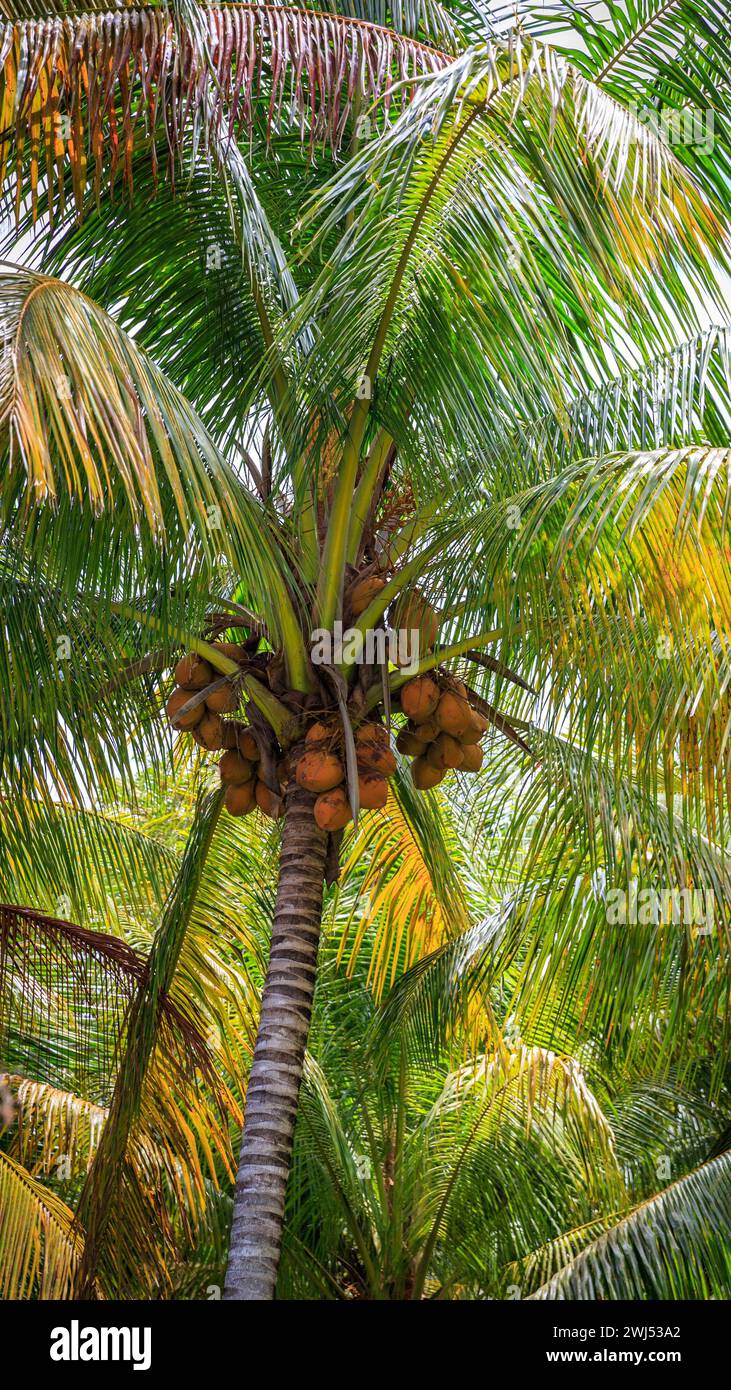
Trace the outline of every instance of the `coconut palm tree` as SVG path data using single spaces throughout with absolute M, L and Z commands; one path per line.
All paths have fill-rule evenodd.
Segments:
M 51 16 L 28 0 L 2 26 L 2 178 L 22 252 L 0 272 L 2 325 L 4 677 L 15 698 L 3 715 L 4 775 L 18 797 L 61 793 L 78 806 L 133 784 L 136 768 L 168 757 L 158 706 L 166 674 L 184 649 L 206 684 L 168 706 L 178 726 L 196 727 L 203 709 L 248 707 L 259 805 L 283 820 L 277 894 L 236 1186 L 226 1297 L 270 1299 L 277 1279 L 286 1191 L 315 980 L 325 884 L 337 878 L 341 832 L 365 796 L 364 771 L 392 770 L 377 731 L 409 706 L 407 673 L 357 642 L 392 625 L 419 633 L 417 673 L 509 746 L 514 767 L 555 768 L 541 740 L 566 747 L 572 813 L 589 798 L 589 819 L 571 849 L 590 862 L 600 821 L 607 867 L 622 883 L 662 866 L 674 885 L 722 883 L 728 784 L 728 359 L 726 330 L 701 331 L 705 303 L 720 303 L 727 259 L 729 26 L 721 2 L 630 4 L 603 32 L 570 4 L 555 7 L 575 27 L 557 48 L 544 45 L 544 17 L 513 28 L 435 3 L 382 12 L 194 4 Z M 178 970 L 200 882 L 222 818 L 248 801 L 222 790 L 202 801 L 131 1010 L 107 1121 L 78 1208 L 87 1235 L 75 1292 L 91 1297 L 106 1259 L 163 1007 Z M 728 933 L 659 943 L 652 957 L 634 940 L 611 972 L 615 1005 L 588 975 L 616 960 L 617 935 L 572 904 L 580 925 L 570 996 L 618 1035 L 632 1026 L 634 980 L 702 1043 L 723 1012 Z M 537 993 L 550 987 L 551 932 L 516 945 L 527 904 L 518 894 L 504 946 Z M 686 111 L 714 112 L 714 140 L 677 147 L 645 110 Z M 550 923 L 571 921 L 569 879 L 554 866 L 533 886 Z M 301 771 L 315 724 L 315 756 L 338 762 L 347 787 L 336 794 Z M 628 809 L 640 796 L 655 826 L 642 861 Z M 341 620 L 356 633 L 352 647 L 321 643 Z M 538 776 L 521 814 L 554 794 Z M 611 806 L 626 834 L 611 854 Z
M 711 1088 L 708 1045 L 690 1049 L 668 1010 L 652 1021 L 638 1008 L 633 1039 L 608 1051 L 602 1026 L 565 1007 L 574 966 L 564 958 L 542 1003 L 525 980 L 516 997 L 512 956 L 464 1000 L 446 987 L 442 951 L 429 951 L 429 938 L 447 944 L 446 906 L 480 938 L 482 913 L 503 896 L 493 878 L 503 836 L 497 828 L 488 855 L 476 857 L 458 835 L 476 814 L 408 792 L 349 833 L 340 886 L 329 893 L 293 1156 L 278 1293 L 283 1298 L 353 1299 L 727 1296 L 729 1274 L 725 1214 L 728 1198 L 729 1072 Z M 37 808 L 42 835 L 73 838 L 78 852 L 74 910 L 97 929 L 75 927 L 26 910 L 5 909 L 0 1014 L 4 1027 L 3 1053 L 15 1070 L 2 1081 L 7 1126 L 0 1140 L 0 1183 L 16 1217 L 0 1233 L 3 1297 L 68 1296 L 81 1255 L 81 1235 L 73 1217 L 86 1167 L 100 1144 L 127 1013 L 152 935 L 164 877 L 177 870 L 172 824 L 195 817 L 195 802 L 184 805 L 180 772 L 175 812 L 153 796 L 143 816 L 117 805 L 115 818 Z M 245 1083 L 252 989 L 264 966 L 276 875 L 256 818 L 226 819 L 211 851 L 169 1000 L 165 998 L 149 1078 L 126 1160 L 118 1224 L 101 1262 L 98 1293 L 210 1299 L 222 1290 L 234 1171 L 232 1145 L 240 1126 L 239 1096 Z M 56 887 L 43 881 L 46 862 L 20 852 L 13 896 L 52 902 Z M 658 1024 L 680 1042 L 665 1066 L 658 1055 Z M 439 874 L 435 813 L 450 851 Z M 431 995 L 429 1011 L 414 1007 L 426 981 Z M 394 954 L 402 965 L 395 988 L 387 989 Z M 467 978 L 477 953 L 460 951 Z M 3 826 L 5 843 L 14 844 L 12 824 Z

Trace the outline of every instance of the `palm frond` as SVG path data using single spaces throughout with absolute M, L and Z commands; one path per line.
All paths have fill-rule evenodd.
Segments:
M 145 1088 L 151 1068 L 155 1069 L 163 1019 L 161 1004 L 171 989 L 210 844 L 223 803 L 222 789 L 202 799 L 193 823 L 179 872 L 169 894 L 147 962 L 144 978 L 134 1000 L 127 1023 L 124 1046 L 111 1100 L 109 1117 L 79 1203 L 78 1214 L 87 1232 L 79 1288 L 88 1292 L 93 1288 L 97 1269 L 111 1260 L 113 1266 L 120 1256 L 114 1252 L 123 1236 L 126 1206 L 125 1178 L 129 1170 L 129 1147 L 135 1138 Z M 216 1084 L 216 1076 L 209 1067 L 209 1080 Z M 200 1050 L 199 1059 L 205 1058 L 205 1049 Z M 156 1246 L 152 1235 L 149 1244 Z
M 537 32 L 552 33 L 557 28 L 564 31 L 558 41 L 570 46 L 572 59 L 606 90 L 634 107 L 648 124 L 654 123 L 687 166 L 728 208 L 728 177 L 731 166 L 731 143 L 729 139 L 730 106 L 727 77 L 731 60 L 731 27 L 725 0 L 632 0 L 627 4 L 615 4 L 601 17 L 592 5 L 571 0 L 555 0 L 532 21 Z
M 659 1299 L 728 1297 L 731 1263 L 723 1238 L 731 1196 L 731 1154 L 726 1153 L 686 1175 L 622 1219 L 617 1225 L 594 1241 L 530 1297 L 542 1300 L 569 1299 Z
M 91 811 L 52 800 L 26 798 L 4 796 L 0 804 L 0 895 L 6 902 L 33 902 L 39 912 L 58 912 L 61 903 L 65 909 L 61 915 L 105 931 L 120 920 L 121 903 L 125 914 L 150 912 L 163 898 L 176 863 L 173 857 L 161 842 L 113 813 Z
M 723 447 L 731 437 L 731 327 L 716 325 L 636 368 L 625 370 L 607 382 L 574 398 L 567 406 L 567 420 L 548 418 L 528 428 L 527 434 L 506 444 L 506 454 L 517 449 L 522 454 L 526 479 L 539 473 L 559 472 L 570 463 L 615 452 L 648 451 L 699 443 Z M 515 466 L 508 455 L 505 460 L 507 478 Z
M 72 1093 L 23 1076 L 5 1075 L 1 1081 L 8 1089 L 16 1117 L 10 1136 L 11 1144 L 10 1152 L 33 1176 L 43 1179 L 53 1177 L 66 1181 L 84 1173 L 99 1144 L 107 1113 L 105 1108 Z
M 0 1290 L 4 1300 L 18 1300 L 33 1297 L 52 1300 L 69 1298 L 74 1275 L 79 1261 L 82 1238 L 75 1227 L 73 1212 L 49 1189 L 33 1179 L 27 1171 L 4 1152 L 0 1151 L 0 1206 L 5 1214 L 0 1227 Z
M 26 186 L 35 199 L 42 170 L 63 206 L 63 168 L 67 158 L 72 168 L 74 200 L 80 210 L 88 178 L 98 195 L 104 181 L 129 178 L 134 127 L 140 114 L 150 136 L 163 127 L 171 147 L 170 172 L 174 176 L 176 147 L 189 128 L 195 141 L 206 140 L 211 123 L 232 133 L 249 131 L 263 76 L 268 96 L 267 129 L 286 123 L 298 123 L 304 139 L 307 127 L 311 149 L 321 143 L 339 149 L 358 87 L 368 104 L 383 96 L 385 109 L 402 101 L 394 86 L 444 65 L 446 57 L 416 40 L 349 17 L 276 5 L 205 6 L 203 13 L 212 69 L 200 64 L 195 38 L 167 7 L 132 8 L 83 16 L 6 22 L 0 32 L 0 128 L 4 137 L 0 184 L 4 183 L 9 165 L 15 165 L 17 207 Z M 93 170 L 87 166 L 87 148 L 91 151 Z
M 602 379 L 629 334 L 649 352 L 668 344 L 670 297 L 658 282 L 672 285 L 673 314 L 691 330 L 697 326 L 696 307 L 686 288 L 720 295 L 714 261 L 727 257 L 722 223 L 672 153 L 628 112 L 549 50 L 515 33 L 507 45 L 477 45 L 422 85 L 406 111 L 380 139 L 368 145 L 315 197 L 302 225 L 322 238 L 340 232 L 340 239 L 289 327 L 293 334 L 314 319 L 320 332 L 300 390 L 323 414 L 322 449 L 326 430 L 335 430 L 349 447 L 372 421 L 396 439 L 403 469 L 421 507 L 451 490 L 458 470 L 466 508 L 474 505 L 477 482 L 489 487 L 482 462 L 516 416 L 529 421 L 550 412 L 565 420 L 567 400 L 583 385 L 587 370 Z M 432 368 L 435 351 L 453 364 L 435 392 Z M 370 394 L 352 402 L 365 376 Z M 349 428 L 327 402 L 335 395 Z
M 342 927 L 337 959 L 347 962 L 347 971 L 352 974 L 361 951 L 370 955 L 369 982 L 378 1000 L 403 970 L 467 925 L 467 909 L 462 879 L 452 857 L 457 847 L 457 836 L 448 819 L 448 810 L 435 799 L 419 797 L 404 771 L 384 811 L 368 816 L 350 843 L 342 871 L 346 896 L 351 882 L 357 882 L 357 897 Z

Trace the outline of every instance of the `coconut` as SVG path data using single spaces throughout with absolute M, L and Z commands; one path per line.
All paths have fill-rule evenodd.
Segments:
M 305 737 L 306 743 L 322 749 L 333 742 L 337 732 L 336 728 L 333 724 L 321 721 L 316 721 L 308 730 Z
M 389 734 L 384 725 L 376 722 L 367 722 L 360 725 L 355 732 L 355 738 L 356 746 L 366 745 L 377 745 L 383 747 L 389 747 Z
M 209 751 L 217 751 L 223 747 L 223 722 L 219 716 L 207 711 L 193 731 L 193 738 L 200 746 Z
M 416 758 L 411 765 L 411 774 L 415 787 L 420 790 L 426 790 L 435 787 L 443 778 L 444 772 L 431 766 L 425 756 Z
M 428 749 L 426 754 L 426 758 L 430 766 L 441 771 L 462 766 L 464 759 L 464 750 L 460 742 L 447 733 L 442 733 Z
M 396 746 L 399 752 L 411 756 L 420 756 L 424 751 L 426 745 L 414 734 L 407 729 L 402 729 L 399 733 L 396 740 Z
M 441 730 L 435 718 L 431 718 L 422 724 L 410 727 L 409 731 L 423 746 L 420 751 L 424 751 L 424 747 L 438 737 Z
M 219 772 L 222 782 L 238 784 L 247 782 L 253 778 L 254 770 L 251 762 L 243 757 L 235 750 L 228 750 L 219 761 Z
M 271 790 L 260 778 L 256 783 L 255 790 L 255 798 L 257 804 L 264 814 L 273 819 L 278 819 L 283 813 L 282 798 Z
M 193 692 L 176 687 L 167 701 L 166 710 L 169 720 L 173 722 L 180 709 L 193 697 Z M 175 723 L 175 727 L 180 730 L 189 730 L 195 727 L 203 718 L 205 713 L 205 705 L 201 703 Z
M 470 708 L 465 698 L 449 690 L 443 693 L 440 699 L 435 718 L 441 730 L 455 738 L 459 738 L 470 727 Z
M 240 697 L 234 690 L 233 686 L 227 682 L 227 684 L 212 692 L 206 699 L 206 704 L 210 712 L 219 714 L 232 713 L 239 707 Z
M 333 832 L 343 828 L 352 818 L 352 812 L 344 788 L 339 786 L 325 792 L 317 797 L 314 806 L 314 816 L 317 824 L 321 829 Z
M 259 761 L 259 750 L 257 742 L 253 734 L 252 730 L 238 721 L 222 721 L 223 735 L 223 748 L 234 749 L 251 762 Z
M 385 806 L 388 798 L 388 788 L 386 779 L 377 773 L 369 772 L 362 772 L 359 776 L 359 804 L 364 809 L 379 809 Z
M 216 641 L 211 643 L 215 650 L 232 660 L 240 664 L 244 663 L 247 659 L 247 654 L 244 648 L 238 644 Z
M 433 647 L 439 631 L 439 617 L 433 607 L 417 588 L 409 593 L 402 595 L 392 607 L 389 615 L 392 627 L 400 632 L 418 631 L 419 639 L 419 650 L 422 654 Z M 404 665 L 415 657 L 410 638 L 407 646 L 408 656 L 396 664 Z M 399 647 L 401 655 L 402 642 Z
M 304 753 L 297 763 L 295 775 L 298 785 L 311 792 L 321 793 L 331 790 L 342 782 L 344 775 L 343 765 L 338 757 L 333 754 L 313 749 Z
M 187 690 L 192 691 L 202 690 L 213 681 L 214 677 L 213 671 L 209 663 L 193 652 L 183 657 L 175 667 L 175 679 L 178 685 Z
M 400 694 L 400 701 L 402 710 L 415 724 L 419 725 L 430 719 L 435 712 L 440 700 L 440 690 L 434 681 L 428 676 L 414 678 L 402 687 Z
M 230 815 L 239 816 L 244 815 L 253 810 L 256 803 L 255 798 L 253 780 L 248 782 L 228 785 L 225 792 L 224 803 Z
M 471 743 L 463 746 L 463 762 L 461 768 L 462 771 L 473 773 L 479 771 L 483 763 L 483 748 L 477 743 Z
M 395 756 L 390 748 L 377 748 L 373 753 L 369 752 L 366 758 L 358 756 L 358 764 L 359 772 L 364 771 L 376 772 L 389 779 L 396 773 L 398 764 Z
M 355 737 L 358 766 L 360 770 L 377 772 L 387 777 L 393 776 L 397 767 L 396 757 L 390 749 L 388 732 L 383 726 L 376 724 L 366 724 L 357 729 Z
M 360 580 L 355 584 L 348 597 L 350 611 L 353 617 L 359 617 L 384 588 L 386 581 L 381 577 L 374 575 Z
M 470 707 L 468 711 L 468 718 L 469 722 L 467 727 L 460 737 L 461 744 L 471 746 L 477 744 L 482 736 L 483 730 L 481 722 L 478 718 L 474 710 Z

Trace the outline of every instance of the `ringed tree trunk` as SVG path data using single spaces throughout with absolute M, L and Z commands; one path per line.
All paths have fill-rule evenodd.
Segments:
M 246 1101 L 244 1126 L 235 1194 L 228 1265 L 223 1298 L 227 1300 L 270 1300 L 274 1297 L 281 1247 L 285 1199 L 305 1052 L 311 1017 L 321 922 L 328 835 L 315 822 L 313 812 L 314 796 L 292 784 L 287 792 L 277 894 L 268 969 Z

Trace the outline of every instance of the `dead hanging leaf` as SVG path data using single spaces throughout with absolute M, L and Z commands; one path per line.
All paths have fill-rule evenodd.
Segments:
M 359 800 L 359 778 L 355 740 L 348 707 L 348 686 L 342 674 L 333 667 L 323 663 L 321 668 L 329 679 L 336 697 L 342 724 L 345 755 L 348 798 L 355 828 L 357 828 L 360 805 Z
M 187 134 L 197 141 L 212 131 L 233 136 L 251 133 L 256 103 L 267 111 L 267 138 L 279 125 L 298 126 L 302 140 L 338 152 L 354 107 L 380 102 L 384 118 L 413 94 L 413 80 L 448 65 L 450 57 L 423 44 L 362 20 L 275 5 L 217 4 L 205 8 L 206 33 L 195 36 L 167 8 L 129 8 L 112 12 L 0 22 L 0 191 L 13 167 L 17 216 L 28 189 L 35 210 L 39 181 L 47 180 L 50 216 L 63 211 L 65 175 L 70 168 L 75 205 L 81 210 L 90 178 L 97 198 L 104 181 L 113 186 L 119 170 L 131 189 L 133 144 L 140 134 L 150 139 L 152 164 L 156 171 L 155 137 L 164 132 L 169 150 L 169 176 L 174 177 L 175 158 Z
M 467 688 L 470 705 L 485 717 L 491 725 L 523 751 L 531 755 L 532 750 L 507 718 L 469 686 Z
M 282 801 L 281 790 L 277 767 L 277 749 L 276 740 L 272 729 L 265 717 L 254 702 L 250 701 L 247 707 L 247 715 L 260 754 L 259 771 L 259 778 L 277 799 L 277 810 Z
M 466 659 L 480 665 L 494 673 L 515 684 L 533 695 L 537 695 L 537 691 L 519 675 L 515 672 L 505 663 L 487 653 L 471 650 L 464 653 Z

